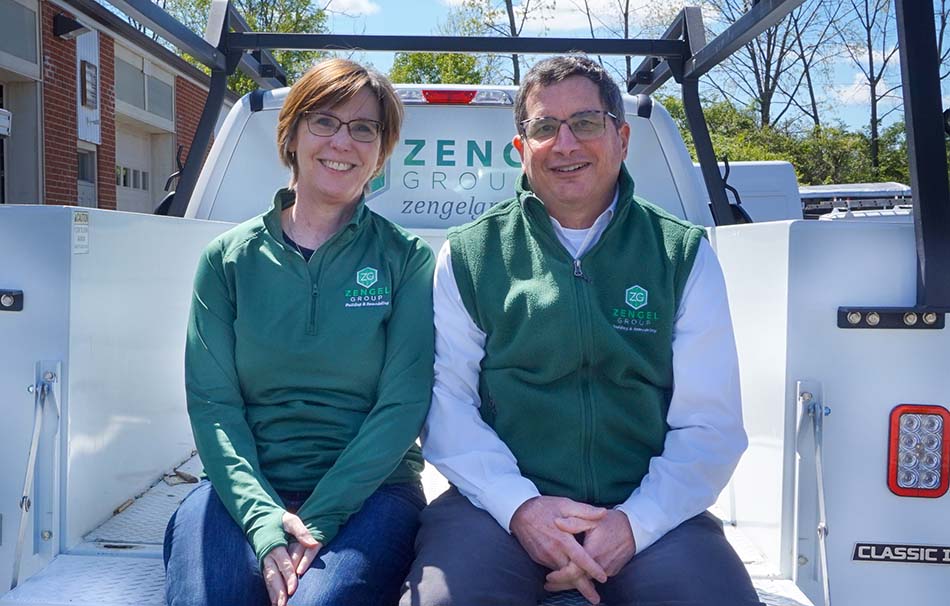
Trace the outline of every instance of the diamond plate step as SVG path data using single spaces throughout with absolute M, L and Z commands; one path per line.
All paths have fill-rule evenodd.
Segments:
M 101 556 L 83 556 L 59 555 L 50 565 L 4 596 L 0 603 L 7 606 L 164 606 L 164 574 L 162 560 L 156 559 Z

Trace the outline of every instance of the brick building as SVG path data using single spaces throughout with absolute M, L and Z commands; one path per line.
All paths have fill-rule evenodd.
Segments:
M 0 0 L 0 110 L 7 110 L 11 125 L 9 137 L 0 138 L 0 203 L 37 203 L 75 205 L 151 213 L 163 198 L 165 178 L 176 169 L 175 157 L 178 146 L 183 146 L 182 159 L 190 146 L 208 90 L 207 76 L 93 0 Z M 230 95 L 228 105 L 236 99 Z

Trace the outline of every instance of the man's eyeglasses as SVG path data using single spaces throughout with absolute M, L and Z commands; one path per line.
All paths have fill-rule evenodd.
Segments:
M 542 117 L 529 119 L 521 122 L 522 132 L 527 138 L 537 142 L 546 141 L 556 137 L 561 125 L 566 123 L 577 140 L 589 140 L 598 138 L 605 132 L 607 116 L 618 121 L 617 115 L 606 111 L 592 110 L 577 113 L 564 120 L 552 117 Z
M 373 142 L 378 138 L 383 128 L 383 124 L 379 121 L 368 119 L 356 119 L 345 122 L 334 116 L 328 114 L 312 111 L 304 112 L 304 117 L 309 131 L 315 136 L 328 137 L 335 135 L 343 125 L 346 125 L 351 138 L 359 142 Z

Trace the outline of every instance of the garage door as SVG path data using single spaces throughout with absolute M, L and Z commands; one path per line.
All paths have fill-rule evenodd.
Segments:
M 125 211 L 151 213 L 154 209 L 152 198 L 153 179 L 150 173 L 151 157 L 150 134 L 131 129 L 127 126 L 121 126 L 116 133 L 116 165 L 117 209 Z

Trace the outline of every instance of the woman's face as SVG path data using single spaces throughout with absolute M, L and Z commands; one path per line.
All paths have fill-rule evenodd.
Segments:
M 369 142 L 355 140 L 350 133 L 350 127 L 359 138 L 366 138 L 367 123 L 341 124 L 336 133 L 328 136 L 315 135 L 311 130 L 318 132 L 335 124 L 334 118 L 343 122 L 362 120 L 381 121 L 381 110 L 377 99 L 370 89 L 364 88 L 348 101 L 332 106 L 318 106 L 302 117 L 297 126 L 294 138 L 288 149 L 296 154 L 298 169 L 297 194 L 308 197 L 319 203 L 330 204 L 348 204 L 356 202 L 362 194 L 364 187 L 378 168 L 380 156 L 381 133 Z

